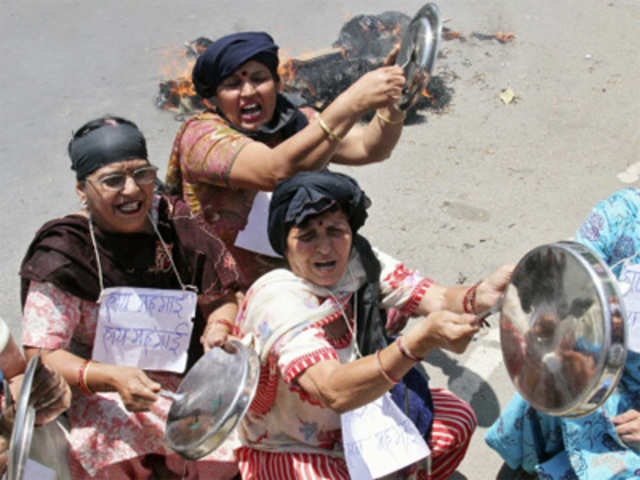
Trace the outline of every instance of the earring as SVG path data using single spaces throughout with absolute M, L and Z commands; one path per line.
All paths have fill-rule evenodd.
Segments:
M 81 207 L 88 210 L 88 204 L 86 198 L 83 198 L 81 201 Z

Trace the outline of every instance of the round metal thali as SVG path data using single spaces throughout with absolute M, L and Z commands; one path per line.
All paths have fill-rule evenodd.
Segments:
M 238 341 L 229 340 L 224 348 L 215 347 L 200 358 L 183 379 L 176 393 L 171 396 L 176 399 L 171 406 L 166 424 L 165 438 L 171 448 L 185 458 L 195 460 L 201 458 L 216 449 L 229 435 L 246 412 L 255 394 L 258 382 L 260 366 L 259 360 L 254 350 Z
M 403 37 L 397 57 L 396 64 L 402 67 L 404 71 L 405 81 L 402 94 L 396 105 L 401 111 L 409 108 L 415 96 L 426 86 L 424 81 L 427 74 L 431 74 L 438 52 L 442 29 L 438 7 L 431 2 L 422 7 L 410 22 Z
M 17 401 L 15 418 L 10 442 L 7 475 L 7 480 L 18 480 L 23 477 L 25 466 L 31 447 L 34 426 L 36 414 L 35 408 L 30 404 L 31 391 L 35 374 L 40 361 L 39 355 L 35 355 L 30 360 L 27 365 L 22 381 L 19 397 Z
M 626 356 L 626 333 L 624 308 L 615 278 L 605 263 L 589 248 L 574 242 L 559 242 L 535 248 L 526 254 L 517 265 L 505 292 L 500 310 L 500 332 L 502 351 L 506 367 L 515 387 L 527 402 L 537 410 L 553 416 L 578 417 L 591 413 L 603 403 L 616 386 L 622 373 Z

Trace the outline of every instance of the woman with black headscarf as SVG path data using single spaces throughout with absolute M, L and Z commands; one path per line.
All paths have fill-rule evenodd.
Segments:
M 160 389 L 176 391 L 185 370 L 202 352 L 201 341 L 208 348 L 206 327 L 222 317 L 235 316 L 239 273 L 225 245 L 189 216 L 188 206 L 153 193 L 157 168 L 149 163 L 145 139 L 135 124 L 122 118 L 108 116 L 86 123 L 75 134 L 67 147 L 77 179 L 76 190 L 84 207 L 79 212 L 47 222 L 35 235 L 21 266 L 23 317 L 22 341 L 27 357 L 39 351 L 43 362 L 61 374 L 73 389 L 73 399 L 68 414 L 70 424 L 69 441 L 72 478 L 104 479 L 179 478 L 232 478 L 236 473 L 235 457 L 228 445 L 200 461 L 187 463 L 165 446 L 164 433 L 170 400 L 159 395 Z
M 239 265 L 245 286 L 249 286 L 258 276 L 282 264 L 278 259 L 234 246 L 238 232 L 244 229 L 257 192 L 273 190 L 277 182 L 290 177 L 298 172 L 323 169 L 329 162 L 357 165 L 380 161 L 388 157 L 400 136 L 405 114 L 393 107 L 399 97 L 404 83 L 403 70 L 398 66 L 390 65 L 395 52 L 391 54 L 385 66 L 366 74 L 345 91 L 319 115 L 317 111 L 302 105 L 301 98 L 279 93 L 279 86 L 277 46 L 269 35 L 263 32 L 243 32 L 222 37 L 208 47 L 195 64 L 192 77 L 196 91 L 210 108 L 204 112 L 187 120 L 176 136 L 167 173 L 167 184 L 173 191 L 181 194 L 195 213 L 201 213 L 213 230 L 230 248 Z M 376 109 L 376 116 L 364 127 L 354 125 L 362 115 Z
M 377 444 L 385 446 L 375 454 L 379 469 L 387 449 L 401 448 L 390 457 L 402 457 L 407 437 L 427 442 L 431 450 L 431 472 L 426 462 L 384 466 L 392 478 L 449 478 L 463 458 L 477 421 L 470 406 L 443 388 L 430 389 L 425 378 L 414 368 L 431 349 L 444 348 L 461 354 L 480 327 L 476 314 L 492 306 L 506 287 L 512 267 L 504 266 L 476 285 L 446 287 L 405 268 L 402 263 L 373 248 L 357 231 L 366 221 L 369 199 L 350 176 L 325 171 L 301 173 L 276 186 L 270 206 L 268 234 L 273 249 L 285 256 L 290 269 L 277 269 L 261 277 L 248 291 L 236 322 L 240 334 L 253 336 L 262 364 L 257 394 L 241 424 L 240 433 L 244 447 L 237 452 L 243 479 L 306 478 L 357 478 L 358 451 L 366 457 Z M 361 437 L 354 442 L 349 431 L 358 432 L 358 417 L 372 427 L 385 422 L 373 417 L 376 402 L 382 402 L 382 412 L 392 411 L 386 393 L 390 391 L 392 400 L 409 418 L 417 431 L 410 437 L 401 418 L 402 431 L 384 430 L 374 437 L 373 444 Z M 427 316 L 394 340 L 390 337 L 405 325 L 388 326 L 384 308 L 398 308 L 405 316 Z

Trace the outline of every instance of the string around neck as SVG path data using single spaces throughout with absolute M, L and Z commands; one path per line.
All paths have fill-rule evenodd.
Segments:
M 169 260 L 172 269 L 182 290 L 185 291 L 192 291 L 198 294 L 198 288 L 194 285 L 182 283 L 183 282 L 170 252 L 150 212 L 148 212 L 147 217 L 151 224 L 155 233 L 159 240 L 166 256 Z M 88 221 L 89 225 L 89 231 L 92 244 L 96 259 L 98 274 L 98 279 L 100 290 L 98 303 L 99 303 L 104 290 L 103 269 L 95 235 L 95 231 L 92 216 L 90 211 L 88 211 L 89 217 Z

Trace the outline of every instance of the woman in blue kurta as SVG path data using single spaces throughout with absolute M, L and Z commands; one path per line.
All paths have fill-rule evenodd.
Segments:
M 624 371 L 618 386 L 602 407 L 592 414 L 578 419 L 552 417 L 536 411 L 517 393 L 484 438 L 505 460 L 509 467 L 537 474 L 540 479 L 588 480 L 640 478 L 640 375 L 640 352 L 629 348 Z M 595 206 L 576 234 L 576 240 L 597 252 L 607 263 L 619 279 L 630 275 L 634 264 L 640 273 L 640 189 L 626 188 L 615 193 Z M 634 333 L 630 327 L 630 336 Z

